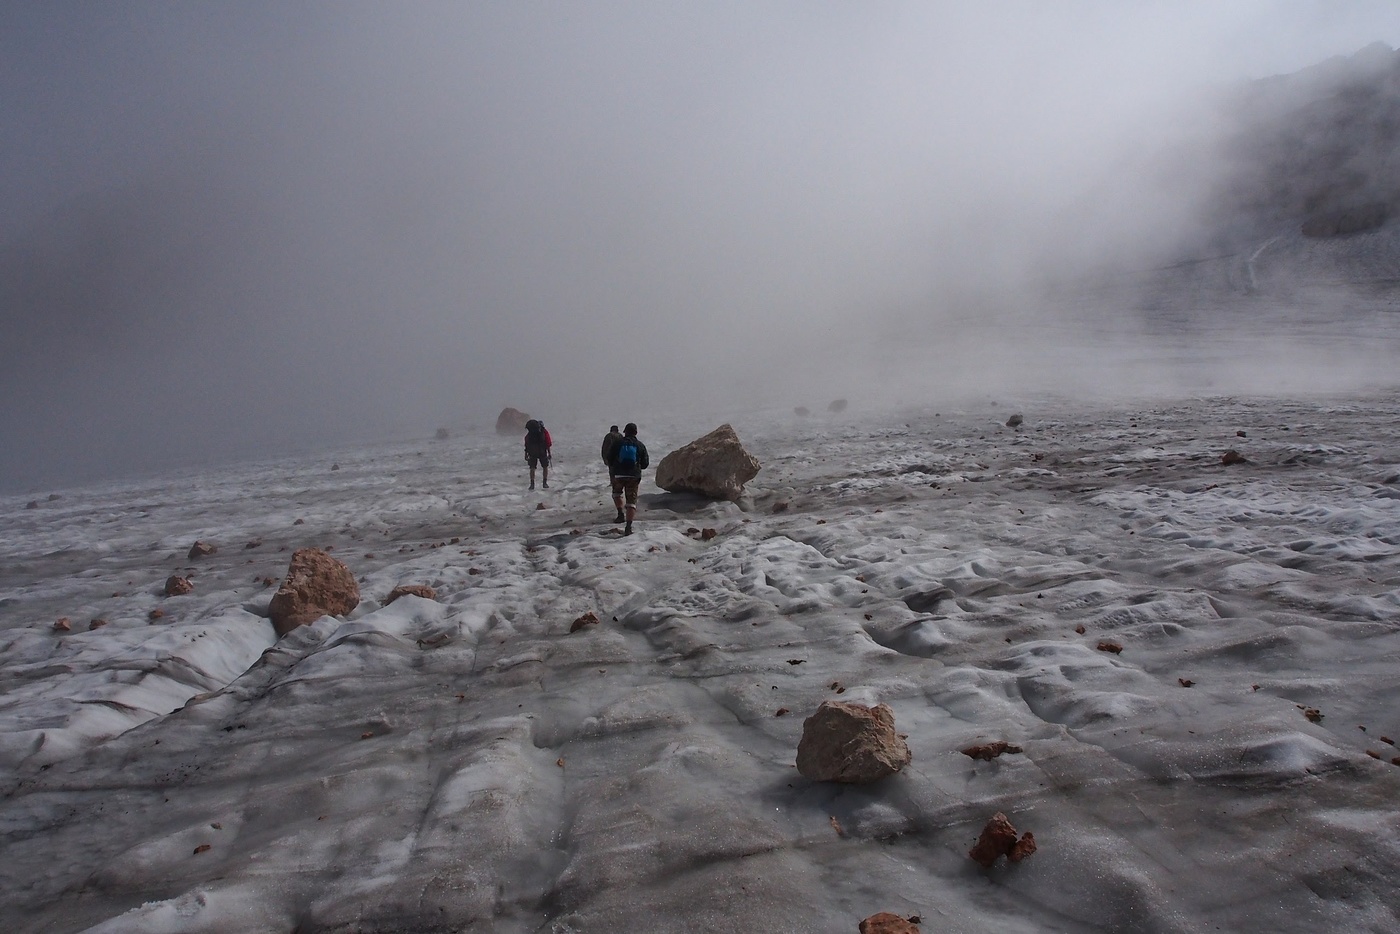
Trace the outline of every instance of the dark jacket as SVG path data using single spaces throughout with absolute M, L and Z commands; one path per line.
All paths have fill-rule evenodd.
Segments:
M 611 446 L 608 461 L 611 474 L 618 477 L 631 477 L 640 478 L 642 470 L 649 466 L 649 459 L 646 447 L 636 436 L 625 436 Z M 637 458 L 635 463 L 621 464 L 618 459 L 619 452 L 626 442 L 636 443 L 637 451 Z
M 602 460 L 611 467 L 611 451 L 614 444 L 623 438 L 622 432 L 609 432 L 604 438 L 602 442 L 601 455 Z

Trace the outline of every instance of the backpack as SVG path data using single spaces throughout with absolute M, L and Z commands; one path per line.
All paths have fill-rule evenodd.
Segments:
M 638 448 L 636 439 L 625 437 L 616 443 L 614 450 L 614 460 L 618 466 L 628 467 L 635 466 L 638 461 Z
M 547 454 L 550 446 L 548 432 L 540 421 L 532 419 L 526 424 L 527 434 L 525 444 L 527 450 L 540 456 Z

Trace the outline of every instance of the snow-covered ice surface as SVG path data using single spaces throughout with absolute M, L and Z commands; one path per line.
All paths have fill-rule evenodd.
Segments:
M 754 417 L 735 425 L 764 466 L 746 510 L 646 492 L 635 536 L 617 535 L 593 436 L 559 430 L 551 490 L 527 493 L 515 439 L 484 436 L 337 454 L 264 463 L 162 480 L 0 500 L 0 911 L 11 931 L 577 932 L 747 930 L 849 932 L 877 910 L 920 915 L 931 931 L 1395 931 L 1400 917 L 1400 655 L 1400 394 L 1315 398 L 1202 398 L 1105 406 L 1022 400 L 1022 429 L 1006 428 L 1007 404 L 880 418 Z M 803 717 L 835 697 L 890 705 L 914 755 L 905 772 L 866 788 L 811 784 L 793 768 Z M 360 608 L 277 639 L 262 613 L 294 547 L 327 545 L 363 579 Z M 985 872 L 966 853 L 995 811 L 1036 835 L 1038 854 Z M 644 430 L 654 458 L 716 426 L 707 422 Z M 998 738 L 1022 745 L 1024 753 L 976 763 L 958 749 Z M 380 603 L 398 583 L 431 584 L 439 598 Z M 191 576 L 194 594 L 164 598 L 166 576 Z M 196 538 L 217 543 L 215 556 L 186 559 Z M 603 622 L 571 635 L 570 623 L 591 609 Z M 1220 464 L 1231 447 L 1249 462 Z

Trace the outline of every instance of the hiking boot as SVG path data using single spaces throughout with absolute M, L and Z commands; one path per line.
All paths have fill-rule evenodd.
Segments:
M 535 490 L 535 483 L 531 482 L 528 489 L 531 491 Z
M 625 514 L 621 511 L 619 511 L 616 516 L 614 520 L 615 523 L 620 523 L 625 522 Z
M 629 535 L 633 534 L 633 526 L 631 521 L 626 523 L 623 534 L 625 535 Z
M 542 488 L 544 489 L 548 489 L 549 485 L 547 481 L 542 482 Z

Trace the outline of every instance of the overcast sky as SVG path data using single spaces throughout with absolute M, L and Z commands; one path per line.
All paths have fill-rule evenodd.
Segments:
M 674 405 L 757 406 L 860 396 L 853 374 L 898 379 L 878 364 L 891 346 L 936 345 L 944 306 L 991 283 L 1017 283 L 1065 257 L 1121 250 L 1184 202 L 1128 172 L 1144 149 L 1191 128 L 1203 94 L 1228 82 L 1291 71 L 1378 40 L 1400 45 L 1400 6 L 1394 0 L 944 3 L 238 3 L 6 3 L 0 14 L 0 491 L 25 492 L 91 479 L 367 439 L 430 437 L 435 427 L 489 426 L 505 404 L 561 422 L 645 420 Z

